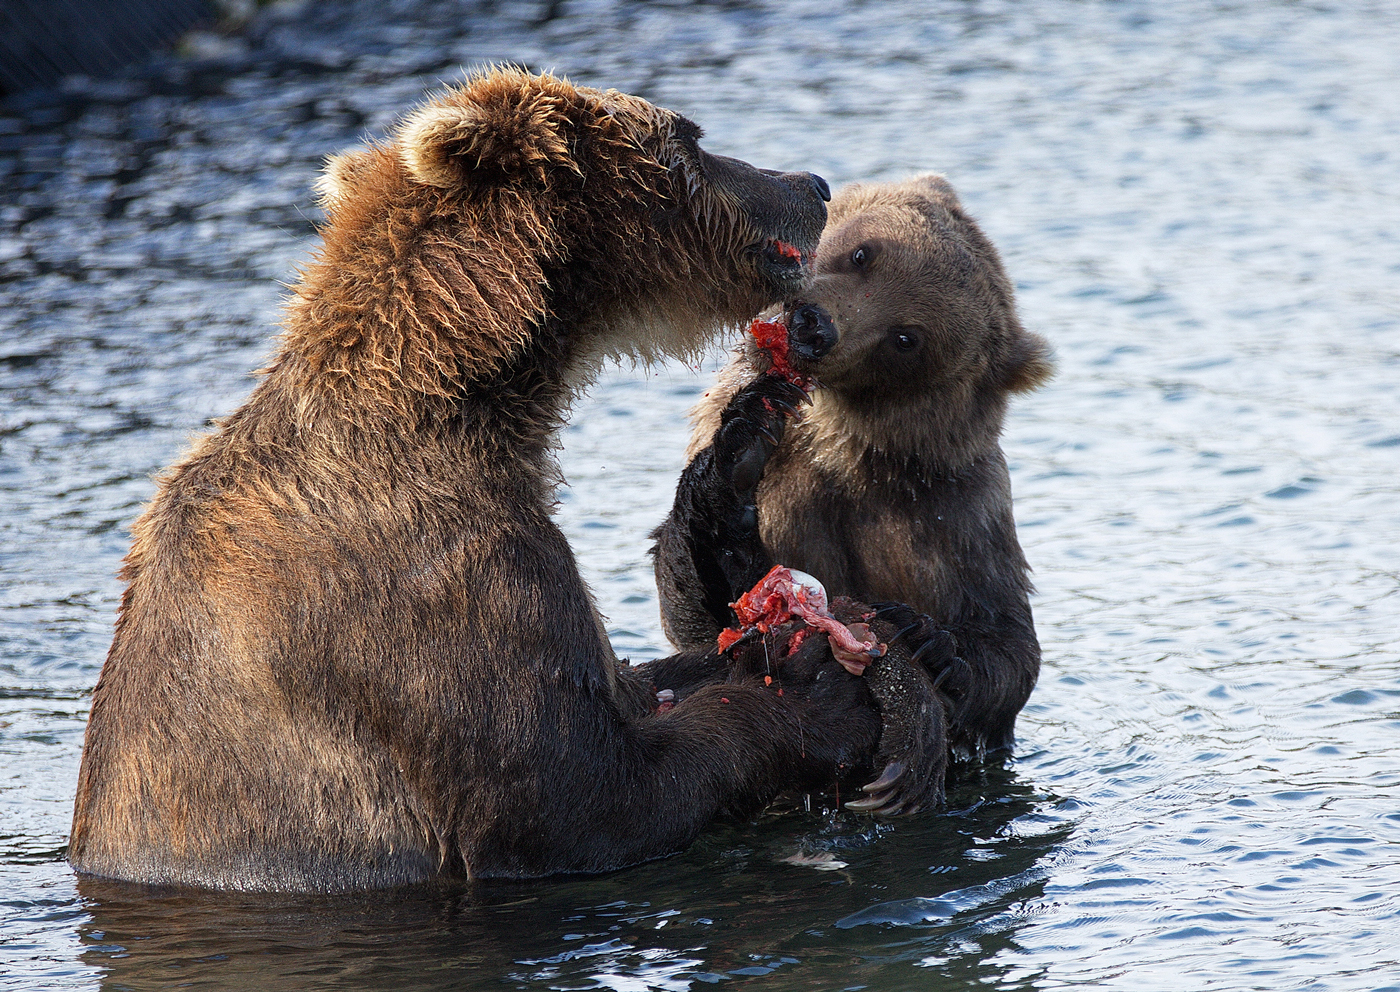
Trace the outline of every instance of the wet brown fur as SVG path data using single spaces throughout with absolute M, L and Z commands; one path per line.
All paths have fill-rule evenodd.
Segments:
M 897 183 L 851 185 L 834 196 L 816 260 L 816 277 L 804 298 L 831 313 L 841 338 L 816 369 L 820 384 L 811 409 L 789 427 L 765 470 L 757 498 L 760 536 L 772 560 L 816 575 L 833 596 L 907 603 L 953 633 L 970 671 L 959 695 L 948 700 L 950 745 L 965 757 L 1012 746 L 1015 720 L 1038 676 L 1040 653 L 1030 611 L 1028 567 L 1016 537 L 1009 477 L 999 440 L 1010 395 L 1042 385 L 1053 369 L 1045 340 L 1023 328 L 1015 310 L 1014 291 L 995 248 L 964 210 L 950 184 L 937 175 Z M 722 371 L 719 382 L 694 410 L 690 457 L 709 444 L 730 396 L 754 375 L 756 356 L 751 346 Z M 915 351 L 900 352 L 891 333 L 901 328 L 913 329 L 922 343 Z M 668 628 L 694 627 L 703 617 L 686 615 Z M 867 265 L 852 262 L 857 248 L 865 248 Z
M 135 525 L 114 643 L 94 694 L 75 806 L 70 858 L 78 871 L 137 881 L 245 889 L 328 891 L 390 885 L 441 875 L 527 875 L 609 869 L 680 849 L 715 815 L 755 809 L 782 787 L 821 777 L 878 729 L 849 692 L 810 711 L 798 691 L 781 701 L 758 686 L 698 691 L 665 717 L 653 716 L 655 685 L 678 685 L 709 662 L 686 656 L 638 670 L 619 667 L 567 543 L 550 517 L 557 472 L 549 452 L 571 399 L 608 355 L 684 354 L 780 295 L 755 265 L 754 245 L 766 236 L 814 244 L 822 208 L 804 173 L 764 180 L 731 168 L 749 187 L 713 183 L 682 118 L 632 97 L 502 68 L 477 75 L 411 115 L 388 142 L 334 158 L 319 189 L 328 212 L 322 247 L 300 277 L 276 356 L 249 400 L 162 477 L 154 500 Z M 760 232 L 751 221 L 755 203 L 783 222 Z

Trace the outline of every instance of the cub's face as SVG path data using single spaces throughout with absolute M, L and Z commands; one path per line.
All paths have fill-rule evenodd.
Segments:
M 941 177 L 931 176 L 896 184 L 851 186 L 838 193 L 817 252 L 814 278 L 803 300 L 828 312 L 840 337 L 815 370 L 823 388 L 858 404 L 916 404 L 928 398 L 972 388 L 1004 392 L 1035 388 L 1050 372 L 1046 346 L 1040 338 L 1023 330 L 1016 315 L 1012 288 L 995 249 L 961 207 L 951 187 Z

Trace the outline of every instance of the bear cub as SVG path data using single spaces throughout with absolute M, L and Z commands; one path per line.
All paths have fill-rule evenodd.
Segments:
M 796 361 L 818 379 L 807 409 L 794 416 L 807 397 L 779 377 L 763 374 L 771 359 L 752 342 L 741 348 L 691 415 L 696 426 L 674 508 L 656 532 L 655 565 L 666 633 L 680 647 L 706 644 L 734 620 L 728 606 L 775 562 L 816 575 L 831 594 L 876 603 L 879 618 L 894 622 L 917 665 L 882 658 L 867 677 L 885 715 L 880 751 L 886 770 L 857 808 L 905 813 L 938 800 L 947 758 L 977 759 L 1013 746 L 1015 720 L 1039 676 L 1040 652 L 1029 603 L 1029 569 L 1016 537 L 1008 470 L 999 441 L 1010 395 L 1039 387 L 1053 371 L 1047 342 L 1021 327 L 1012 286 L 996 251 L 943 177 L 930 175 L 898 183 L 849 185 L 834 197 L 815 261 L 815 276 L 799 305 L 785 312 Z M 910 765 L 923 768 L 923 779 L 905 772 Z

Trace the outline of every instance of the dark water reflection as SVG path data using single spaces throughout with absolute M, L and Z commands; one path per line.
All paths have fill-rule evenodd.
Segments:
M 1400 13 L 1393 4 L 941 0 L 933 3 L 784 2 L 475 4 L 457 0 L 323 0 L 272 4 L 212 59 L 156 62 L 128 77 L 0 104 L 0 989 L 218 987 L 698 988 L 714 981 L 808 988 L 1400 989 L 1400 484 L 1400 62 Z M 710 149 L 778 169 L 813 168 L 836 184 L 942 170 L 1004 253 L 1027 324 L 1057 345 L 1059 378 L 1014 406 L 1006 436 L 1021 536 L 1041 591 L 1034 604 L 1047 664 L 1021 723 L 1013 768 L 959 788 L 947 813 L 883 825 L 783 806 L 757 823 L 718 827 L 682 856 L 605 877 L 308 901 L 160 894 L 78 882 L 62 860 L 87 709 L 121 591 L 114 575 L 151 481 L 211 419 L 237 407 L 271 348 L 282 288 L 313 242 L 311 187 L 322 157 L 383 130 L 427 88 L 490 59 L 512 59 L 640 93 L 702 122 Z M 709 375 L 675 364 L 607 372 L 576 409 L 559 459 L 568 481 L 558 512 L 623 654 L 642 660 L 665 652 L 645 548 L 679 472 L 687 410 Z
M 999 987 L 1030 987 L 1023 978 L 1003 985 L 1007 969 L 985 963 L 1014 947 L 1016 930 L 1030 916 L 1029 903 L 1044 893 L 1043 860 L 1072 830 L 1067 815 L 1008 775 L 998 773 L 992 798 L 899 832 L 850 817 L 774 808 L 758 824 L 717 828 L 683 855 L 609 876 L 524 883 L 491 883 L 325 898 L 166 893 L 86 879 L 78 885 L 89 915 L 79 926 L 83 962 L 99 970 L 106 988 L 193 987 L 280 989 L 325 988 L 457 988 L 480 985 L 574 988 L 687 988 L 690 984 L 754 979 L 771 988 L 827 988 L 834 973 L 844 981 L 899 985 L 894 973 L 921 964 L 920 987 L 963 987 L 966 982 L 997 977 Z M 908 866 L 922 866 L 921 896 L 879 901 L 911 890 Z M 952 796 L 953 804 L 973 798 L 978 790 L 964 788 Z

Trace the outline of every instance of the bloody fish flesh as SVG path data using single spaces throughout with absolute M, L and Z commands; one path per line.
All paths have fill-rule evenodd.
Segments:
M 726 628 L 718 637 L 719 650 L 725 651 L 752 629 L 764 633 L 795 618 L 808 626 L 826 632 L 834 657 L 852 674 L 860 675 L 872 660 L 883 655 L 887 649 L 873 635 L 866 624 L 845 625 L 830 613 L 826 593 L 820 582 L 806 573 L 776 565 L 751 589 L 732 604 L 740 623 L 740 630 Z

